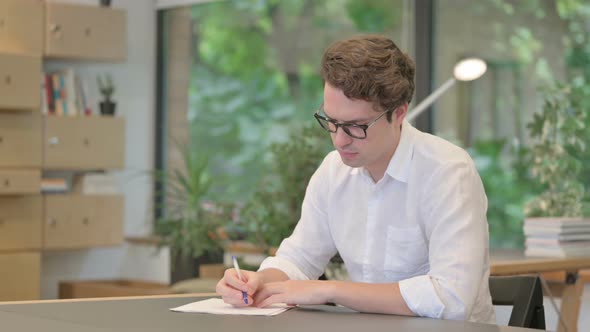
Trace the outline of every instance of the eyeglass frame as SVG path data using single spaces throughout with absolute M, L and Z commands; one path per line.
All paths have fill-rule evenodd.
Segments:
M 347 122 L 338 122 L 333 119 L 328 118 L 320 114 L 320 111 L 323 111 L 323 102 L 314 114 L 314 117 L 321 127 L 327 131 L 331 133 L 336 133 L 339 127 L 342 127 L 344 132 L 350 137 L 356 139 L 367 139 L 367 130 L 373 125 L 384 115 L 390 112 L 397 110 L 397 107 L 389 110 L 383 111 L 378 117 L 366 124 L 359 124 Z M 353 135 L 348 131 L 347 127 L 354 127 L 362 129 L 364 133 L 364 137 L 358 137 Z M 330 130 L 330 128 L 326 127 L 322 124 L 322 120 L 326 121 L 334 125 L 335 127 L 334 131 Z

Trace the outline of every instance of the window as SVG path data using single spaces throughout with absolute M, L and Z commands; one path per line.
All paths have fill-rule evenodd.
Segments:
M 524 217 L 524 206 L 531 196 L 539 192 L 531 178 L 530 165 L 524 157 L 522 147 L 529 148 L 529 133 L 526 126 L 542 105 L 544 94 L 540 93 L 539 87 L 557 80 L 569 80 L 579 64 L 589 57 L 582 52 L 575 58 L 579 43 L 586 39 L 588 34 L 580 23 L 584 21 L 588 5 L 577 1 L 571 3 L 559 0 L 545 1 L 520 1 L 498 0 L 475 1 L 463 0 L 438 0 L 435 9 L 435 86 L 440 85 L 451 76 L 454 64 L 463 57 L 474 56 L 482 58 L 487 62 L 488 71 L 481 79 L 466 83 L 460 83 L 438 100 L 434 114 L 434 133 L 451 140 L 467 148 L 474 159 L 485 186 L 488 199 L 488 220 L 492 247 L 522 247 L 524 243 L 522 224 Z
M 291 1 L 219 1 L 199 3 L 189 6 L 162 10 L 160 14 L 163 53 L 162 70 L 164 86 L 162 104 L 165 112 L 159 122 L 163 127 L 162 161 L 168 169 L 178 167 L 180 158 L 174 142 L 187 142 L 192 153 L 207 156 L 215 178 L 216 191 L 223 194 L 225 199 L 244 200 L 252 192 L 265 168 L 269 144 L 286 139 L 290 131 L 306 123 L 314 123 L 313 114 L 322 101 L 323 86 L 319 74 L 319 63 L 324 50 L 331 41 L 358 33 L 383 33 L 392 37 L 403 50 L 409 53 L 412 27 L 412 1 L 392 0 L 336 0 L 322 1 L 295 0 Z

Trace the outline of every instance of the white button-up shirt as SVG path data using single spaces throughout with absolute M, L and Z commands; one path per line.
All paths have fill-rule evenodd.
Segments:
M 489 269 L 489 241 L 486 215 L 487 201 L 481 180 L 469 155 L 462 149 L 440 138 L 418 131 L 406 121 L 403 125 L 400 141 L 383 178 L 375 183 L 364 168 L 352 168 L 344 164 L 336 151 L 329 153 L 310 180 L 302 207 L 302 215 L 292 235 L 282 242 L 275 256 L 265 259 L 259 269 L 275 268 L 283 271 L 293 280 L 317 279 L 323 272 L 327 263 L 338 252 L 342 258 L 352 281 L 372 283 L 399 282 L 401 293 L 408 307 L 417 315 L 429 317 L 495 323 L 495 316 L 488 285 Z

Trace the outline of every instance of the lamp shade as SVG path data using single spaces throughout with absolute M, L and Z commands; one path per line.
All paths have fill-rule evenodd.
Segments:
M 476 58 L 467 58 L 457 63 L 454 68 L 453 74 L 456 79 L 462 81 L 471 81 L 476 79 L 480 77 L 485 73 L 487 69 L 487 65 L 483 60 Z
M 407 121 L 412 121 L 423 112 L 435 101 L 454 85 L 456 81 L 471 81 L 479 78 L 486 72 L 487 68 L 485 61 L 477 58 L 467 58 L 458 62 L 455 66 L 453 72 L 453 77 L 449 78 L 447 81 L 428 96 L 414 108 L 410 111 L 406 117 Z

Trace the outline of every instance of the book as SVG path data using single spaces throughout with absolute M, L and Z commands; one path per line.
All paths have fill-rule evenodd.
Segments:
M 58 82 L 59 87 L 60 95 L 61 106 L 63 111 L 62 115 L 67 115 L 69 111 L 68 109 L 67 96 L 67 92 L 65 88 L 65 82 L 63 74 L 58 72 L 56 75 Z
M 546 217 L 548 218 L 529 218 L 525 219 L 524 224 L 525 226 L 546 227 L 558 227 L 562 228 L 573 227 L 586 226 L 590 227 L 590 219 L 580 218 L 557 218 L 559 217 L 552 218 Z
M 45 82 L 46 96 L 45 101 L 47 104 L 46 109 L 47 107 L 48 113 L 49 114 L 55 114 L 55 94 L 53 86 L 53 81 L 50 74 L 45 73 L 43 76 L 44 76 Z
M 530 219 L 526 219 L 524 223 L 523 230 L 526 237 L 535 237 L 539 236 L 544 237 L 549 237 L 551 236 L 556 237 L 560 235 L 586 233 L 590 233 L 590 220 L 579 218 L 532 218 Z
M 61 79 L 63 83 L 64 92 L 65 92 L 64 100 L 66 107 L 67 115 L 71 116 L 75 116 L 80 113 L 77 106 L 76 99 L 76 93 L 75 74 L 73 68 L 65 68 L 60 74 Z
M 580 237 L 577 239 L 569 239 L 565 240 L 557 238 L 527 238 L 525 241 L 525 246 L 566 246 L 571 247 L 587 245 L 590 246 L 590 237 Z
M 63 116 L 64 114 L 63 100 L 62 89 L 60 83 L 59 74 L 55 73 L 52 73 L 51 76 L 53 92 L 54 92 L 54 97 L 53 97 L 55 104 L 55 111 L 54 113 L 59 116 Z
M 68 191 L 68 186 L 66 180 L 62 178 L 43 178 L 41 181 L 41 192 L 46 193 L 63 193 Z
M 526 226 L 523 228 L 525 236 L 541 236 L 560 235 L 586 233 L 590 232 L 590 227 L 582 226 L 584 227 L 571 227 L 567 228 L 551 227 L 532 227 Z
M 42 74 L 40 79 L 41 83 L 41 92 L 40 90 L 41 96 L 41 113 L 44 114 L 48 114 L 49 110 L 48 109 L 48 102 L 47 98 L 48 98 L 47 94 L 46 79 L 44 74 Z
M 569 257 L 581 257 L 590 256 L 590 246 L 572 247 L 564 247 L 560 246 L 558 247 L 527 247 L 525 250 L 525 256 L 534 257 L 558 257 L 562 258 Z
M 544 234 L 538 233 L 527 236 L 526 237 L 527 240 L 531 239 L 532 240 L 537 240 L 542 241 L 546 240 L 557 241 L 573 241 L 586 240 L 590 240 L 590 232 L 586 231 L 585 232 L 567 233 L 557 233 L 559 234 L 548 233 Z
M 84 85 L 81 79 L 77 74 L 75 78 L 76 103 L 78 111 L 78 114 L 90 115 L 88 109 L 85 92 L 84 89 Z

